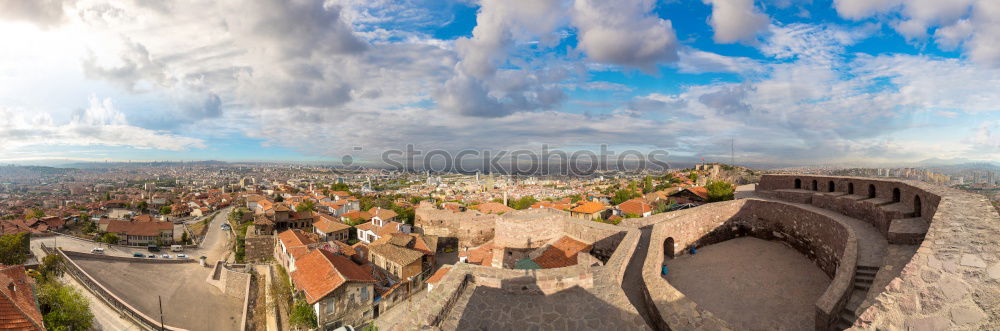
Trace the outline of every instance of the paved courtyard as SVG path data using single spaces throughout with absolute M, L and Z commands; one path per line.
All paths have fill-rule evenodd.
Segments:
M 159 318 L 158 296 L 162 297 L 165 324 L 192 330 L 238 330 L 241 322 L 243 301 L 226 295 L 205 280 L 211 270 L 196 263 L 173 264 L 138 263 L 85 259 L 74 259 L 82 268 L 114 293 L 152 318 Z
M 465 304 L 464 309 L 457 306 L 447 318 L 453 321 L 446 321 L 446 330 L 457 318 L 457 330 L 614 330 L 621 325 L 633 325 L 632 322 L 623 322 L 619 319 L 623 312 L 581 288 L 575 287 L 550 295 L 535 295 L 509 294 L 503 290 L 481 286 L 477 287 L 466 289 L 465 297 L 459 300 L 458 305 Z M 638 317 L 630 316 L 632 320 Z
M 712 312 L 738 329 L 763 330 L 812 330 L 815 324 L 815 302 L 830 284 L 830 279 L 810 260 L 793 249 L 782 244 L 745 236 L 702 248 L 694 255 L 684 255 L 668 262 L 669 273 L 667 279 L 671 284 L 700 306 Z

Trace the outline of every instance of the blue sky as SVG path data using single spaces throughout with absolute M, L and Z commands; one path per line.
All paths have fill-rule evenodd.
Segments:
M 928 158 L 1000 161 L 1000 3 L 987 0 L 929 1 L 883 0 L 722 0 L 666 1 L 636 0 L 429 1 L 295 0 L 164 2 L 68 0 L 51 2 L 11 1 L 0 4 L 0 38 L 5 44 L 0 59 L 0 162 L 40 163 L 113 160 L 337 161 L 349 154 L 360 160 L 377 160 L 380 152 L 412 144 L 421 149 L 464 150 L 539 149 L 543 144 L 565 150 L 590 149 L 603 144 L 619 149 L 666 150 L 676 159 L 728 160 L 731 140 L 735 140 L 738 162 L 768 164 L 908 165 Z

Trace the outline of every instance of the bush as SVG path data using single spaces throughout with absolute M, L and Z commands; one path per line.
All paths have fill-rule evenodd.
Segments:
M 734 200 L 734 191 L 735 189 L 733 185 L 727 182 L 721 181 L 714 181 L 705 186 L 708 191 L 708 201 L 713 202 L 729 200 Z
M 89 330 L 93 325 L 94 316 L 91 311 L 87 299 L 74 289 L 54 281 L 49 281 L 42 284 L 38 295 L 39 306 L 43 316 L 43 320 L 46 328 L 50 330 Z
M 316 328 L 318 324 L 316 315 L 311 306 L 304 301 L 297 299 L 290 313 L 289 322 L 291 325 L 305 328 Z
M 24 263 L 28 257 L 30 251 L 29 244 L 30 236 L 28 232 L 22 232 L 0 236 L 0 264 L 12 265 Z

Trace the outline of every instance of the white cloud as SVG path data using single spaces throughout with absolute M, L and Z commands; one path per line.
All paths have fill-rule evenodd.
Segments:
M 755 8 L 753 0 L 702 0 L 704 3 L 712 6 L 712 13 L 710 17 L 709 22 L 714 31 L 714 41 L 721 43 L 731 43 L 740 41 L 745 42 L 753 42 L 757 35 L 767 30 L 770 20 L 768 16 L 762 13 Z
M 670 21 L 662 19 L 652 13 L 654 1 L 648 0 L 628 0 L 611 2 L 594 0 L 576 0 L 571 13 L 573 25 L 578 29 L 578 47 L 585 52 L 592 61 L 636 67 L 648 73 L 655 72 L 655 65 L 660 62 L 677 60 L 677 40 Z
M 993 0 L 951 0 L 947 1 L 929 0 L 914 0 L 910 1 L 894 0 L 836 0 L 834 4 L 841 17 L 857 20 L 875 16 L 882 20 L 887 20 L 902 35 L 910 40 L 921 41 L 926 38 L 928 29 L 937 28 L 934 39 L 945 49 L 953 49 L 961 45 L 966 56 L 977 63 L 1000 67 L 1000 2 Z M 890 14 L 899 15 L 898 19 Z
M 57 124 L 48 113 L 39 113 L 32 117 L 26 117 L 22 111 L 0 108 L 0 138 L 3 142 L 0 146 L 0 150 L 17 150 L 28 146 L 49 145 L 68 145 L 85 146 L 90 145 L 123 146 L 144 149 L 153 149 L 177 151 L 205 147 L 204 142 L 199 139 L 179 136 L 129 125 L 123 113 L 115 109 L 110 99 L 99 100 L 96 96 L 91 98 L 89 107 L 81 111 L 65 124 Z
M 761 72 L 765 69 L 763 65 L 755 60 L 746 57 L 726 56 L 715 53 L 688 48 L 679 52 L 679 60 L 676 65 L 680 71 L 686 73 L 699 73 L 722 72 L 745 74 L 755 74 Z

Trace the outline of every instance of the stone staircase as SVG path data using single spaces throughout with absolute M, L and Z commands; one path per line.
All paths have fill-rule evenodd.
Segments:
M 850 328 L 854 323 L 857 318 L 857 309 L 865 299 L 873 283 L 879 268 L 880 267 L 857 265 L 853 280 L 853 288 L 851 296 L 840 313 L 836 328 L 840 330 Z

